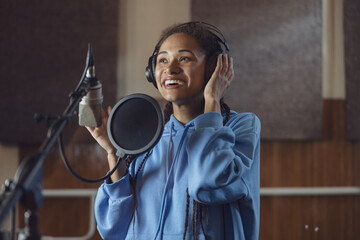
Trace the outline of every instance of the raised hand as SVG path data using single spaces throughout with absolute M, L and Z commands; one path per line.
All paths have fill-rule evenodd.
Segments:
M 107 129 L 107 125 L 108 117 L 111 111 L 112 110 L 110 106 L 109 106 L 106 113 L 104 109 L 102 109 L 102 125 L 99 127 L 86 127 L 92 136 L 105 151 L 109 154 L 111 154 L 115 152 L 114 148 L 108 136 Z
M 220 103 L 220 99 L 224 96 L 226 91 L 229 87 L 234 77 L 233 58 L 228 56 L 227 54 L 219 54 L 217 61 L 217 65 L 211 77 L 204 90 L 205 108 L 204 112 L 221 112 Z

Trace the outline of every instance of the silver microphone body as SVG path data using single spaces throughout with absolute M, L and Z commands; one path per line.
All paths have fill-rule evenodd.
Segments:
M 95 66 L 90 66 L 86 73 L 86 77 L 85 81 L 87 81 L 90 85 L 88 93 L 83 97 L 79 105 L 79 125 L 81 126 L 98 127 L 102 125 L 102 113 L 101 115 L 103 99 L 102 90 L 102 85 L 96 77 L 95 72 Z

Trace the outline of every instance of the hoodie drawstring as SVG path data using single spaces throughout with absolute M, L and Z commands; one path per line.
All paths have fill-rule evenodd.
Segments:
M 185 137 L 190 126 L 186 126 L 182 135 L 176 154 L 171 164 L 170 170 L 166 180 L 164 191 L 162 199 L 161 210 L 161 215 L 160 213 L 158 228 L 155 236 L 154 239 L 157 239 L 159 235 L 161 240 L 162 238 L 163 232 L 165 219 L 164 219 L 169 209 L 169 207 L 167 206 L 170 201 L 171 203 L 173 184 L 174 186 L 174 166 L 178 161 L 179 156 L 184 142 Z M 172 141 L 172 132 L 174 125 L 174 123 L 172 123 L 171 128 L 170 135 L 169 148 Z M 168 154 L 168 157 L 170 157 L 170 154 Z

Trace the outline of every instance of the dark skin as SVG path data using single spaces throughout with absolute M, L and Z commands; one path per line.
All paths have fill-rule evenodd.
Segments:
M 157 59 L 155 75 L 159 92 L 166 101 L 172 102 L 174 117 L 184 125 L 199 115 L 204 113 L 213 112 L 221 113 L 220 100 L 224 95 L 234 77 L 233 63 L 233 59 L 225 54 L 218 57 L 216 69 L 204 89 L 204 77 L 206 58 L 195 38 L 182 33 L 176 33 L 168 37 L 161 45 Z M 114 168 L 117 158 L 115 154 L 115 150 L 110 141 L 107 132 L 107 124 L 108 118 L 111 108 L 109 107 L 106 113 L 103 109 L 102 116 L 102 124 L 99 128 L 86 127 L 91 134 L 101 147 L 105 149 L 108 155 L 108 160 L 110 169 Z M 117 181 L 127 173 L 125 167 L 119 167 L 111 177 L 112 182 Z

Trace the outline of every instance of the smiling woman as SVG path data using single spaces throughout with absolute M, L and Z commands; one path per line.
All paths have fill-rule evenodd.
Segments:
M 161 46 L 160 51 L 157 57 L 157 61 L 155 73 L 158 89 L 165 100 L 173 103 L 173 107 L 177 115 L 178 121 L 181 117 L 185 117 L 185 112 L 180 110 L 190 104 L 193 106 L 198 104 L 197 111 L 199 112 L 191 112 L 191 114 L 198 115 L 203 112 L 202 108 L 204 81 L 204 77 L 206 58 L 205 54 L 201 50 L 195 38 L 185 34 L 173 34 L 165 40 Z M 192 119 L 195 117 L 191 115 L 187 118 Z M 185 123 L 189 120 L 186 120 L 182 123 Z
M 168 120 L 164 128 L 163 134 L 156 146 L 147 153 L 139 156 L 128 158 L 111 178 L 106 180 L 99 189 L 95 205 L 95 212 L 99 233 L 105 239 L 258 239 L 259 231 L 259 177 L 260 121 L 253 113 L 237 113 L 230 110 L 223 100 L 224 95 L 234 77 L 233 60 L 228 55 L 229 48 L 222 34 L 213 25 L 197 22 L 190 22 L 170 27 L 165 30 L 151 57 L 146 72 L 147 79 L 153 84 L 168 103 L 165 112 Z M 108 138 L 106 130 L 108 115 L 103 110 L 103 125 L 98 128 L 88 128 L 91 134 L 108 153 L 108 161 L 111 169 L 116 161 L 115 151 Z M 220 47 L 224 45 L 225 51 Z

